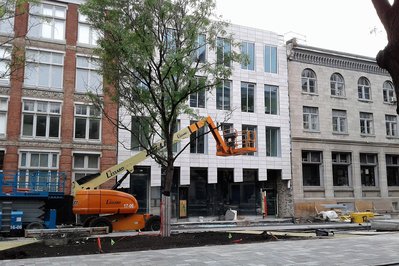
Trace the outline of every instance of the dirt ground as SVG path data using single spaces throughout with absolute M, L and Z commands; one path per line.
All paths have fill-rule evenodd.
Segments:
M 84 255 L 104 253 L 126 252 L 133 251 L 163 249 L 188 247 L 212 245 L 238 244 L 271 241 L 286 240 L 305 239 L 302 237 L 274 236 L 265 232 L 258 234 L 232 233 L 225 232 L 203 232 L 199 233 L 187 233 L 175 234 L 168 238 L 163 238 L 158 235 L 142 235 L 118 237 L 104 237 L 99 239 L 95 238 L 73 239 L 67 240 L 68 243 L 63 245 L 46 245 L 43 241 L 2 251 L 0 251 L 0 260 L 9 259 L 18 259 L 29 258 L 48 257 L 78 255 Z

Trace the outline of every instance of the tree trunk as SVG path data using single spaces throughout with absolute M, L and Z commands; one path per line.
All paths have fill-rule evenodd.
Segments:
M 161 232 L 160 232 L 162 237 L 170 237 L 171 231 L 171 199 L 170 195 L 168 196 L 162 194 L 161 205 Z
M 164 190 L 162 194 L 161 205 L 161 236 L 164 237 L 169 237 L 171 233 L 171 198 L 170 196 L 173 179 L 174 168 L 173 163 L 168 165 L 166 169 L 166 173 L 164 183 Z

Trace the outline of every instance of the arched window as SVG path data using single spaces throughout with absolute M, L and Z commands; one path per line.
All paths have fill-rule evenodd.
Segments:
M 369 80 L 365 77 L 361 77 L 358 81 L 358 98 L 362 100 L 371 100 L 371 89 Z
M 383 101 L 386 103 L 396 103 L 396 99 L 394 91 L 394 87 L 391 81 L 385 81 L 383 84 Z
M 340 97 L 344 97 L 345 95 L 345 85 L 343 77 L 339 73 L 335 73 L 331 75 L 330 81 L 331 95 Z
M 302 73 L 301 79 L 302 83 L 302 92 L 307 93 L 317 93 L 317 82 L 316 75 L 314 71 L 310 69 L 304 69 Z

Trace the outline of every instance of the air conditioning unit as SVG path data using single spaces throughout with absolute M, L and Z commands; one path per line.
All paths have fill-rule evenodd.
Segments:
M 392 103 L 396 103 L 397 101 L 396 97 L 390 97 L 390 102 Z

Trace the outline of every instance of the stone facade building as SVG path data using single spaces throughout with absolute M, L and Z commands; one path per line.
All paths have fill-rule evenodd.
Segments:
M 179 157 L 176 162 L 174 186 L 172 190 L 173 217 L 178 218 L 218 217 L 224 214 L 225 210 L 230 208 L 238 211 L 238 215 L 261 215 L 261 190 L 267 193 L 268 215 L 292 216 L 292 206 L 290 196 L 290 181 L 291 177 L 287 69 L 286 50 L 282 36 L 272 32 L 240 26 L 233 25 L 227 30 L 233 34 L 233 38 L 241 43 L 241 51 L 248 55 L 249 63 L 245 65 L 234 63 L 231 79 L 224 81 L 223 86 L 208 93 L 191 98 L 189 104 L 201 116 L 210 115 L 215 122 L 223 121 L 226 113 L 233 110 L 231 118 L 222 127 L 232 127 L 238 130 L 253 129 L 257 131 L 257 150 L 256 154 L 232 157 L 217 157 L 215 141 L 210 134 L 194 142 Z M 142 210 L 154 213 L 159 212 L 160 197 L 162 188 L 161 169 L 154 161 L 149 159 L 138 166 L 130 178 L 122 184 L 129 192 L 135 194 L 139 201 Z M 134 146 L 135 141 L 128 131 L 119 131 L 120 144 L 118 149 L 119 155 L 118 160 L 123 161 L 136 153 Z M 181 129 L 192 123 L 189 116 L 181 116 L 179 120 Z M 216 61 L 216 54 L 208 48 L 204 51 L 206 60 Z M 179 143 L 177 149 L 185 146 L 189 140 Z M 222 49 L 232 49 L 230 44 L 225 43 Z M 132 130 L 137 126 L 134 122 L 135 117 L 132 121 Z M 219 43 L 224 43 L 220 38 Z
M 388 73 L 377 66 L 375 59 L 361 56 L 322 49 L 298 44 L 294 39 L 287 43 L 292 152 L 292 175 L 295 216 L 303 218 L 323 209 L 323 205 L 329 203 L 345 204 L 348 209 L 357 211 L 372 210 L 387 212 L 398 209 L 399 195 L 399 139 L 394 88 Z

